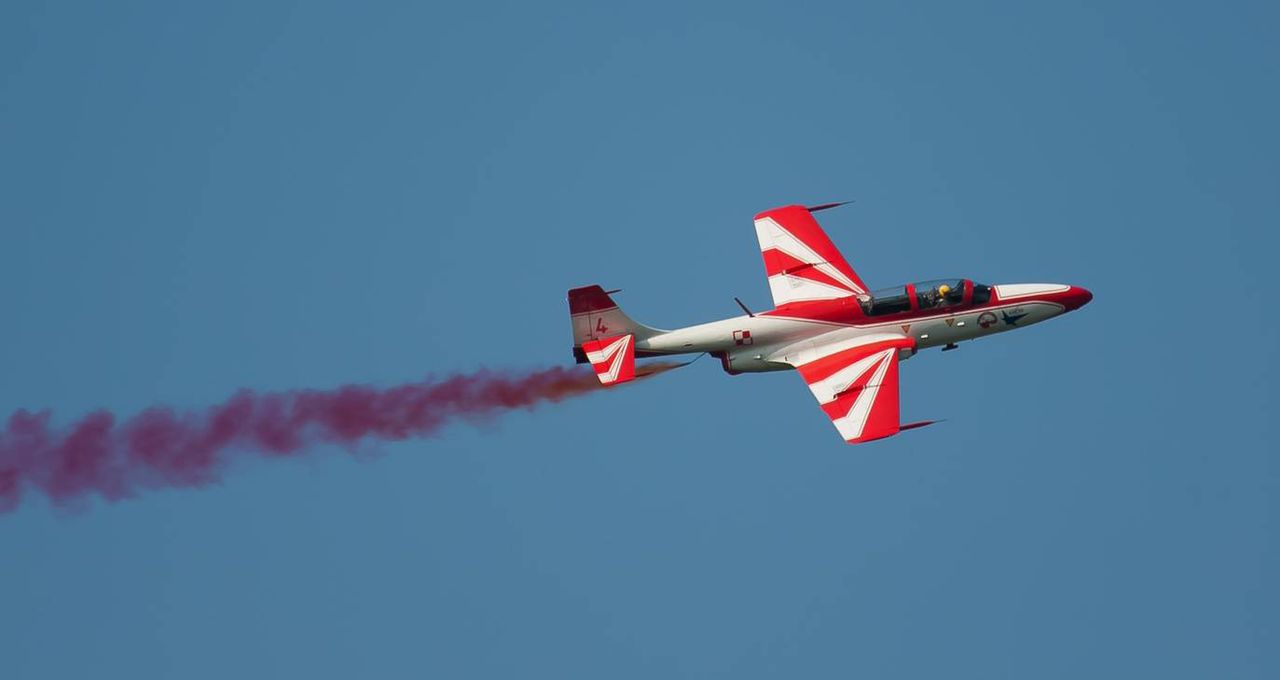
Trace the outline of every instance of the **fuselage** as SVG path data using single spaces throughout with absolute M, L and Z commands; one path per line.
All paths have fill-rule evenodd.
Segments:
M 1010 284 L 987 286 L 957 279 L 952 286 L 941 289 L 955 291 L 949 296 L 922 285 L 911 284 L 872 295 L 787 304 L 766 312 L 745 315 L 663 332 L 636 341 L 637 356 L 651 356 L 706 352 L 718 357 L 728 373 L 758 372 L 790 369 L 816 346 L 837 343 L 854 345 L 883 337 L 912 338 L 915 349 L 902 351 L 903 360 L 921 349 L 948 345 L 1030 325 L 1075 310 L 1091 301 L 1093 295 L 1083 288 L 1060 284 Z

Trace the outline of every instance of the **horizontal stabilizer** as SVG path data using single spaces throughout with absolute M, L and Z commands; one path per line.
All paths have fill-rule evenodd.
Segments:
M 635 340 L 633 335 L 625 335 L 584 342 L 582 347 L 586 355 L 602 384 L 607 386 L 630 381 L 636 377 L 635 364 Z

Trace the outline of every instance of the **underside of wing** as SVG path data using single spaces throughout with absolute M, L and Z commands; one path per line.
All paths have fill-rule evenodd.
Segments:
M 915 343 L 911 338 L 902 337 L 877 340 L 853 347 L 833 351 L 797 367 L 815 397 L 842 437 L 849 443 L 861 443 L 894 435 L 903 429 L 909 429 L 930 423 L 916 423 L 904 426 L 900 423 L 899 396 L 899 355 L 904 350 L 913 350 Z
M 866 293 L 867 288 L 816 221 L 808 207 L 793 205 L 765 211 L 755 217 L 755 226 L 775 306 L 798 302 L 836 299 Z

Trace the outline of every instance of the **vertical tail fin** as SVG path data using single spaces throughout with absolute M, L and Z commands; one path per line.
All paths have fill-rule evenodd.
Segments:
M 586 342 L 614 339 L 622 335 L 633 335 L 636 342 L 663 332 L 634 321 L 622 311 L 605 290 L 596 284 L 569 290 L 568 297 L 573 335 L 575 357 L 579 363 L 588 363 L 587 352 L 582 348 Z

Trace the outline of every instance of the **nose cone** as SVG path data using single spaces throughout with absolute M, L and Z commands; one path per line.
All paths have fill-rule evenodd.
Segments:
M 1093 298 L 1093 294 L 1088 290 L 1082 287 L 1074 286 L 1070 286 L 1069 290 L 1063 295 L 1063 303 L 1066 307 L 1066 311 L 1073 311 L 1082 307 L 1090 302 Z

